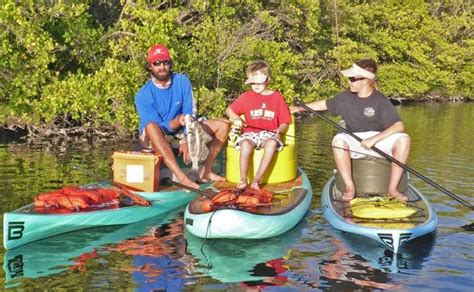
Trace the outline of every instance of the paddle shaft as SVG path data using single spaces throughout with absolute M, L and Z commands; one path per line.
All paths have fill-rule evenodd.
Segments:
M 214 196 L 202 190 L 188 186 L 172 180 L 173 179 L 167 178 L 163 180 L 163 182 L 172 184 L 182 188 L 196 193 L 204 196 L 208 198 L 212 198 Z
M 433 181 L 407 165 L 401 162 L 372 145 L 371 149 L 383 157 L 399 166 L 408 171 L 427 183 L 446 194 L 460 203 L 474 210 L 474 206 L 457 195 L 438 184 Z M 346 129 L 317 111 L 311 108 L 299 100 L 295 99 L 295 103 L 303 108 L 308 111 L 312 112 L 320 118 L 336 127 L 336 128 L 349 135 L 358 141 L 363 142 L 361 138 L 355 135 Z

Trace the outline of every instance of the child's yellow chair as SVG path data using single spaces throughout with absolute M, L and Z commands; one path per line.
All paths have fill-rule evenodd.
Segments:
M 271 163 L 262 179 L 261 183 L 265 184 L 287 182 L 295 179 L 297 174 L 296 149 L 295 128 L 293 115 L 287 133 L 280 135 L 285 148 L 281 152 L 277 152 L 276 151 Z M 226 151 L 226 177 L 229 182 L 237 183 L 240 182 L 240 169 L 239 164 L 240 152 L 238 151 L 232 146 L 228 144 Z M 249 165 L 248 178 L 250 182 L 251 182 L 259 167 L 264 151 L 263 149 L 258 149 L 253 152 Z

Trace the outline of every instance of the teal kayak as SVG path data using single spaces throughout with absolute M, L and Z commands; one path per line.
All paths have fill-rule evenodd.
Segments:
M 38 240 L 56 235 L 79 230 L 102 226 L 121 225 L 134 223 L 165 213 L 173 209 L 184 206 L 192 200 L 196 194 L 192 192 L 191 193 L 175 187 L 165 187 L 162 191 L 156 192 L 136 192 L 136 194 L 151 202 L 151 206 L 130 205 L 132 206 L 123 206 L 113 209 L 106 209 L 59 214 L 43 213 L 36 212 L 34 204 L 30 204 L 13 211 L 4 214 L 3 227 L 3 244 L 6 249 L 12 249 Z M 205 188 L 206 184 L 201 187 Z
M 321 202 L 324 216 L 333 227 L 339 230 L 369 238 L 398 253 L 401 247 L 411 240 L 436 231 L 438 222 L 436 213 L 427 198 L 418 190 L 408 182 L 408 177 L 403 177 L 399 185 L 399 191 L 403 192 L 408 198 L 406 204 L 390 199 L 386 195 L 390 178 L 390 163 L 379 159 L 357 159 L 352 161 L 352 170 L 357 192 L 356 197 L 349 203 L 342 200 L 343 183 L 337 172 L 329 180 L 323 188 Z M 358 212 L 362 207 L 369 211 L 365 214 Z M 359 199 L 361 203 L 354 203 Z M 403 215 L 407 210 L 411 212 Z
M 304 216 L 308 210 L 312 197 L 312 189 L 308 178 L 303 170 L 299 169 L 297 178 L 293 181 L 282 183 L 265 185 L 264 189 L 274 193 L 274 202 L 269 206 L 261 206 L 252 210 L 229 208 L 222 208 L 209 212 L 200 213 L 199 201 L 203 198 L 199 195 L 187 206 L 184 217 L 187 231 L 193 235 L 202 238 L 229 238 L 252 239 L 268 238 L 280 235 L 286 232 L 295 226 Z M 212 185 L 217 191 L 229 187 L 228 185 L 216 183 Z

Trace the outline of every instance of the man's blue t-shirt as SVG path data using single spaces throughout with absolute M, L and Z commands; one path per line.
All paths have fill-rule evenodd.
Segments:
M 171 85 L 165 89 L 158 88 L 151 79 L 139 90 L 135 98 L 135 103 L 139 116 L 140 121 L 139 132 L 142 133 L 147 125 L 152 122 L 156 123 L 164 130 L 166 134 L 172 134 L 173 132 L 168 123 L 180 114 L 193 114 L 193 100 L 191 83 L 186 75 L 178 73 L 172 73 L 171 78 Z

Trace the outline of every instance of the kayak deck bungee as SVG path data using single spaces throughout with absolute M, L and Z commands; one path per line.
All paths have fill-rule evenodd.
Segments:
M 41 239 L 60 234 L 78 230 L 101 226 L 120 225 L 129 224 L 150 218 L 185 205 L 191 201 L 196 194 L 191 192 L 187 192 L 174 186 L 162 186 L 159 192 L 137 192 L 138 195 L 151 202 L 150 206 L 131 205 L 105 209 L 57 214 L 51 213 L 44 213 L 35 211 L 34 204 L 30 204 L 13 211 L 4 214 L 3 227 L 3 242 L 5 249 L 11 249 Z M 205 188 L 209 184 L 200 186 Z
M 432 232 L 436 230 L 438 220 L 436 214 L 427 199 L 415 188 L 409 183 L 405 194 L 408 198 L 407 207 L 417 211 L 411 216 L 400 218 L 380 218 L 376 219 L 366 218 L 357 218 L 352 212 L 350 203 L 342 200 L 342 192 L 337 189 L 336 182 L 334 175 L 327 183 L 324 188 L 322 194 L 322 204 L 324 216 L 333 227 L 339 230 L 364 236 L 380 242 L 397 253 L 400 247 L 410 240 Z M 375 195 L 357 194 L 357 198 L 373 198 Z
M 271 203 L 266 205 L 248 209 L 246 208 L 239 209 L 234 207 L 225 208 L 225 207 L 208 212 L 203 212 L 199 206 L 199 202 L 203 197 L 199 195 L 187 206 L 184 217 L 186 229 L 195 236 L 202 238 L 235 238 L 248 239 L 267 238 L 279 235 L 284 233 L 293 227 L 301 220 L 308 210 L 312 197 L 312 189 L 306 174 L 299 168 L 297 178 L 289 182 L 281 183 L 268 184 L 263 187 L 264 190 L 274 193 L 273 199 Z M 217 191 L 234 187 L 235 189 L 235 183 L 227 182 L 216 182 L 211 187 Z

